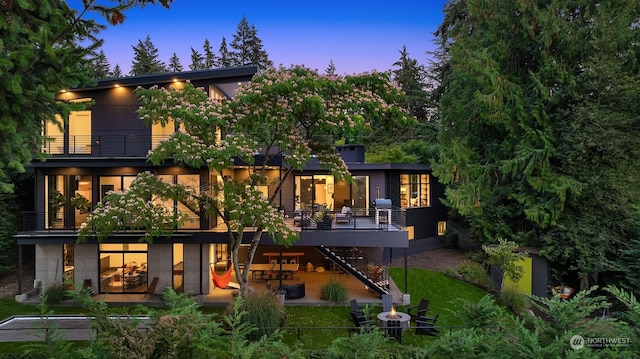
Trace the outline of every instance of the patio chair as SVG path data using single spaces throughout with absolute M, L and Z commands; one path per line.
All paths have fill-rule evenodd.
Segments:
M 393 305 L 393 296 L 389 294 L 382 294 L 382 311 L 385 312 L 391 311 L 391 309 Z
M 422 298 L 418 306 L 411 306 L 407 307 L 407 313 L 411 316 L 412 320 L 416 321 L 414 320 L 424 319 L 428 310 L 429 306 L 429 301 L 430 300 Z
M 354 312 L 361 312 L 362 310 L 359 306 L 356 299 L 352 299 L 350 302 L 351 307 L 351 311 Z
M 375 321 L 367 319 L 363 312 L 359 311 L 351 311 L 350 313 L 353 323 L 355 327 L 349 329 L 349 333 L 356 332 L 368 332 L 375 328 Z
M 344 206 L 343 206 L 340 212 L 337 212 L 335 218 L 336 223 L 350 223 L 353 213 L 350 207 Z
M 427 335 L 434 336 L 438 334 L 439 330 L 435 328 L 435 324 L 439 317 L 439 312 L 432 318 L 427 318 L 415 320 L 416 325 L 415 332 L 417 334 Z
M 403 329 L 401 326 L 401 321 L 399 320 L 388 320 L 387 323 L 386 334 L 388 338 L 396 340 L 400 345 L 402 342 L 402 333 Z

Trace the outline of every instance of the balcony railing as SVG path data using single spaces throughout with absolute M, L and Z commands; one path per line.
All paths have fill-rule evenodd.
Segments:
M 378 230 L 397 231 L 406 229 L 406 210 L 397 207 L 389 210 L 375 209 L 364 209 L 356 208 L 352 209 L 353 215 L 349 216 L 344 216 L 338 211 L 328 211 L 329 219 L 319 219 L 319 211 L 305 210 L 294 214 L 294 225 L 299 226 L 303 231 L 308 230 Z

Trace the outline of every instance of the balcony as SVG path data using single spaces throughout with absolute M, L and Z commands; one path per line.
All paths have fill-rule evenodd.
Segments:
M 338 211 L 328 211 L 328 218 L 319 219 L 319 211 L 308 210 L 295 212 L 293 218 L 293 226 L 299 227 L 301 231 L 342 230 L 357 230 L 398 231 L 404 231 L 406 227 L 406 213 L 405 209 L 398 208 L 388 209 L 365 209 L 353 208 L 353 215 L 348 216 Z
M 89 155 L 101 157 L 146 157 L 151 147 L 151 142 L 155 143 L 168 136 L 153 136 L 159 138 L 153 138 L 149 135 L 125 134 L 127 135 L 81 135 L 68 137 L 68 144 L 65 144 L 65 140 L 64 136 L 48 136 L 43 145 L 42 152 L 54 155 Z

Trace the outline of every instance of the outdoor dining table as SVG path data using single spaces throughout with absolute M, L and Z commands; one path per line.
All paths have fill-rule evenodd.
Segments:
M 282 270 L 282 272 L 290 275 L 292 279 L 294 274 L 299 268 L 299 264 L 282 264 L 282 267 L 280 264 L 276 263 L 261 264 L 251 264 L 250 271 L 252 275 L 252 280 L 256 283 L 256 276 L 261 280 L 267 280 L 266 276 L 271 273 L 275 273 L 277 277 L 279 271 Z

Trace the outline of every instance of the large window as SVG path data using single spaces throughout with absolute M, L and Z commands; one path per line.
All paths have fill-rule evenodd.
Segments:
M 67 154 L 90 154 L 92 145 L 91 136 L 91 110 L 83 110 L 79 111 L 71 111 L 66 124 L 62 116 L 56 115 L 57 124 L 49 121 L 44 124 L 42 133 L 44 140 L 42 152 L 53 154 L 65 154 L 65 147 Z M 88 98 L 84 98 L 70 101 L 76 103 L 87 103 L 92 100 Z
M 111 191 L 123 191 L 129 189 L 136 176 L 101 176 L 99 179 L 100 196 L 99 200 L 101 201 L 105 195 Z
M 45 197 L 47 200 L 45 203 L 45 228 L 52 229 L 78 229 L 86 220 L 92 210 L 92 176 L 88 175 L 47 175 L 45 178 Z
M 295 176 L 295 205 L 296 209 L 309 210 L 315 209 L 315 210 L 327 208 L 333 210 L 339 210 L 344 206 L 351 207 L 355 213 L 362 215 L 368 213 L 369 203 L 369 180 L 368 176 L 353 176 L 351 185 L 345 182 L 335 182 L 334 176 L 328 175 L 315 175 L 311 176 Z
M 400 203 L 402 208 L 406 208 L 430 206 L 430 178 L 429 174 L 400 174 Z
M 69 115 L 69 135 L 68 154 L 91 154 L 91 110 L 86 110 L 84 111 L 72 111 Z
M 135 243 L 129 244 L 100 244 L 99 263 L 99 292 L 104 293 L 143 293 L 147 290 L 148 280 L 147 257 L 147 244 Z
M 199 208 L 193 208 L 193 203 L 175 202 L 172 200 L 163 201 L 157 197 L 154 202 L 168 208 L 172 208 L 183 214 L 187 214 L 188 218 L 182 225 L 181 228 L 190 229 L 196 229 L 200 228 L 200 218 L 199 214 L 200 210 Z M 179 184 L 190 187 L 194 190 L 197 196 L 200 192 L 200 176 L 197 174 L 182 174 L 180 175 L 159 175 L 158 178 L 166 183 Z
M 175 124 L 173 120 L 169 118 L 169 121 L 164 125 L 157 123 L 152 124 L 151 130 L 152 132 L 152 150 L 158 145 L 160 141 L 168 139 L 175 131 Z
M 50 121 L 46 121 L 44 128 L 43 134 L 44 138 L 44 142 L 42 152 L 52 154 L 64 154 L 64 128 L 59 127 L 60 124 L 61 127 L 64 123 L 63 119 L 58 115 L 56 115 L 56 121 L 60 122 L 57 124 Z

